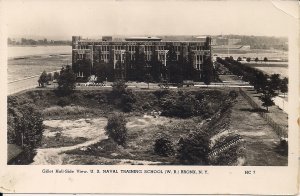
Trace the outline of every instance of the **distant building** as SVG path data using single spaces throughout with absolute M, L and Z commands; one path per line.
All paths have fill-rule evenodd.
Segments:
M 140 53 L 143 53 L 145 56 L 145 61 L 150 62 L 152 59 L 153 55 L 157 55 L 157 59 L 166 67 L 167 55 L 168 51 L 167 49 L 169 45 L 173 46 L 176 52 L 177 60 L 179 60 L 180 56 L 184 58 L 188 58 L 188 55 L 192 56 L 193 60 L 193 65 L 195 69 L 201 71 L 204 59 L 207 55 L 211 57 L 211 41 L 210 37 L 202 37 L 194 41 L 164 41 L 160 38 L 156 37 L 129 37 L 119 41 L 111 41 L 113 40 L 111 36 L 105 36 L 100 40 L 83 39 L 79 36 L 72 36 L 72 61 L 73 65 L 79 60 L 85 59 L 89 59 L 93 66 L 94 63 L 102 61 L 102 62 L 109 63 L 113 66 L 114 69 L 121 69 L 117 66 L 117 62 L 124 64 L 126 57 L 133 61 L 138 47 Z

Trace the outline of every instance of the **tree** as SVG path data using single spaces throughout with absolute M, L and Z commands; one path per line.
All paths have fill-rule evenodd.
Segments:
M 242 61 L 242 59 L 243 58 L 239 57 L 238 56 L 237 61 Z
M 83 59 L 81 59 L 74 63 L 72 67 L 74 73 L 83 73 L 84 76 L 89 77 L 92 73 L 92 64 L 90 60 L 85 58 Z
M 263 103 L 262 102 L 262 106 L 266 107 L 267 111 L 270 111 L 267 109 L 275 104 L 273 100 L 272 99 L 274 96 L 270 93 L 268 91 L 264 91 L 262 95 L 261 94 L 260 99 Z
M 204 57 L 203 68 L 203 80 L 206 85 L 209 85 L 211 82 L 213 78 L 213 67 L 212 62 L 210 56 L 206 56 Z
M 267 62 L 268 60 L 268 58 L 266 57 L 264 57 L 264 62 Z
M 52 73 L 48 73 L 47 76 L 47 83 L 49 84 L 50 81 L 53 81 L 53 78 Z
M 246 59 L 247 62 L 250 62 L 251 60 L 250 56 L 249 58 L 248 56 Z
M 72 93 L 75 88 L 76 81 L 76 77 L 74 73 L 69 65 L 67 65 L 65 69 L 62 67 L 60 74 L 57 81 L 58 85 L 57 89 L 60 94 L 63 95 L 67 95 L 71 93 Z
M 183 79 L 182 70 L 182 68 L 179 63 L 177 59 L 177 55 L 174 46 L 171 44 L 167 45 L 167 47 L 168 52 L 167 55 L 167 75 L 170 82 L 180 84 L 178 83 L 182 83 Z
M 145 59 L 145 55 L 144 53 L 140 51 L 140 47 L 142 46 L 137 46 L 136 48 L 135 55 L 135 59 L 134 64 L 135 70 L 134 79 L 141 82 L 144 81 L 145 71 L 146 64 Z
M 105 134 L 109 136 L 112 139 L 119 145 L 120 145 L 124 146 L 126 143 L 127 135 L 126 120 L 124 116 L 120 114 L 114 114 L 108 118 L 108 122 L 106 127 L 105 128 Z
M 265 74 L 259 71 L 256 71 L 255 74 L 255 78 L 253 82 L 254 88 L 259 92 L 265 89 L 265 88 L 268 84 L 268 75 Z
M 153 54 L 150 62 L 151 66 L 150 72 L 152 77 L 155 82 L 160 82 L 161 77 L 162 73 L 162 64 L 158 59 L 157 55 L 157 51 L 153 51 L 154 56 Z
M 285 97 L 285 95 L 288 91 L 288 78 L 285 77 L 282 81 L 281 79 L 280 90 L 284 95 Z
M 255 59 L 255 62 L 258 62 L 259 60 L 257 56 Z
M 112 86 L 113 90 L 112 88 L 112 91 L 115 96 L 119 96 L 126 92 L 127 85 L 126 84 L 124 80 L 118 80 L 114 82 Z
M 148 90 L 149 88 L 149 83 L 154 79 L 152 77 L 149 73 L 145 75 L 145 81 L 148 85 Z
M 26 103 L 19 104 L 14 98 L 8 98 L 8 119 L 7 123 L 8 127 L 7 135 L 8 143 L 13 144 L 17 144 L 15 145 L 21 146 L 24 151 L 24 159 L 27 159 L 22 161 L 23 164 L 27 164 L 31 163 L 33 158 L 35 155 L 35 151 L 34 149 L 40 146 L 43 134 L 44 128 L 42 114 L 36 109 L 34 105 Z
M 45 87 L 45 83 L 46 85 L 48 81 L 47 72 L 46 71 L 43 71 L 38 80 L 39 86 Z
M 272 74 L 270 77 L 270 82 L 271 88 L 274 90 L 278 90 L 279 92 L 281 82 L 280 75 L 281 74 Z
M 58 72 L 54 72 L 53 79 L 53 80 L 57 80 L 59 76 L 59 73 Z

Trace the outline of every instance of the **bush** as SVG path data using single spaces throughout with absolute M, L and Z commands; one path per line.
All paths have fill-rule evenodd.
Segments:
M 159 99 L 165 96 L 166 95 L 170 94 L 170 91 L 166 89 L 164 90 L 158 90 L 153 92 L 154 95 Z
M 15 100 L 10 100 L 14 102 L 8 102 L 8 131 L 7 135 L 8 143 L 15 144 L 19 146 L 24 150 L 23 154 L 27 157 L 26 161 L 24 160 L 27 163 L 31 162 L 35 154 L 35 148 L 40 146 L 43 134 L 44 129 L 43 120 L 41 113 L 36 109 L 34 105 L 28 104 L 19 105 Z
M 285 156 L 289 155 L 288 154 L 288 143 L 287 139 L 281 138 L 279 143 L 276 148 L 277 148 L 277 152 L 282 155 Z
M 169 156 L 174 154 L 174 150 L 172 142 L 165 136 L 163 136 L 155 140 L 154 148 L 154 152 L 159 155 L 162 156 Z
M 233 90 L 229 92 L 229 97 L 233 100 L 237 98 L 238 97 L 238 93 L 234 90 Z
M 131 112 L 133 109 L 133 105 L 136 101 L 134 94 L 130 91 L 127 91 L 121 95 L 121 101 L 120 105 L 124 113 L 125 112 Z
M 114 82 L 112 86 L 113 89 L 112 90 L 113 95 L 118 96 L 119 96 L 124 93 L 126 92 L 127 85 L 126 85 L 124 80 L 118 80 Z
M 107 135 L 117 143 L 117 144 L 125 146 L 124 145 L 126 144 L 127 134 L 126 121 L 124 116 L 120 114 L 114 114 L 108 118 L 108 122 L 106 128 L 105 126 L 106 135 Z
M 58 99 L 57 104 L 59 106 L 64 107 L 68 105 L 70 105 L 70 100 L 66 97 L 62 97 Z
M 200 133 L 192 133 L 188 135 L 188 137 L 180 139 L 178 145 L 179 145 L 178 152 L 178 157 L 181 163 L 186 164 L 187 164 L 208 165 L 209 144 L 210 142 L 208 135 L 202 132 Z

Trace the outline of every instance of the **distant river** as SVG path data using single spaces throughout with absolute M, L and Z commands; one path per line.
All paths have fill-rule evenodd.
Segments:
M 13 47 L 8 47 L 8 67 L 7 71 L 8 75 L 8 93 L 10 94 L 18 92 L 26 89 L 35 87 L 37 84 L 38 77 L 43 71 L 50 72 L 60 70 L 63 65 L 71 64 L 72 58 L 72 46 L 38 46 L 34 47 L 30 46 L 21 46 L 17 47 Z
M 72 52 L 72 47 L 70 46 L 34 46 L 36 47 L 30 46 L 11 46 L 13 47 L 8 47 L 8 58 L 21 57 L 35 55 L 42 55 L 61 54 L 71 54 Z

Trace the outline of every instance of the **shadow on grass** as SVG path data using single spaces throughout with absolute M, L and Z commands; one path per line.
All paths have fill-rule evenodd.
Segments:
M 288 142 L 284 140 L 281 140 L 276 146 L 274 149 L 276 153 L 277 153 L 282 156 L 288 156 Z
M 260 108 L 241 108 L 240 111 L 244 111 L 256 113 L 259 112 L 267 113 L 267 110 Z

